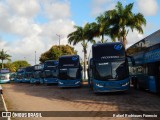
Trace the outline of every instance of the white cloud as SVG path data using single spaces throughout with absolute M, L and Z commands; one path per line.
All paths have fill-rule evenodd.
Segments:
M 73 28 L 74 22 L 69 19 L 70 17 L 70 9 L 69 2 L 64 0 L 63 2 L 58 0 L 22 0 L 15 1 L 13 0 L 7 0 L 4 2 L 5 1 L 0 1 L 0 32 L 2 39 L 0 39 L 0 48 L 3 48 L 9 54 L 12 56 L 12 61 L 16 60 L 25 59 L 31 63 L 32 64 L 34 64 L 34 60 L 35 52 L 36 50 L 37 58 L 37 64 L 41 54 L 49 49 L 52 45 L 57 44 L 59 43 L 56 34 L 61 34 L 62 36 L 61 40 L 61 44 L 67 44 L 67 37 L 68 33 L 72 32 Z M 48 21 L 42 24 L 38 24 L 35 20 L 35 18 L 39 15 L 48 18 Z M 16 39 L 12 40 L 6 40 L 2 38 L 7 34 L 12 36 L 16 36 Z
M 144 35 L 143 34 L 139 34 L 138 31 L 134 30 L 133 31 L 133 32 L 130 30 L 127 36 L 127 48 L 137 42 L 143 38 L 144 38 Z
M 69 18 L 71 14 L 70 13 L 70 8 L 69 4 L 70 5 L 68 1 L 65 1 L 61 2 L 58 0 L 51 0 L 45 1 L 47 0 L 41 0 L 41 4 L 43 5 L 42 7 L 43 11 L 42 12 L 45 16 L 46 14 L 46 17 L 53 20 L 54 18 L 54 20 L 58 18 L 58 19 L 62 19 Z
M 91 14 L 93 17 L 97 17 L 98 15 L 103 13 L 104 11 L 114 9 L 116 4 L 117 3 L 113 0 L 92 0 L 92 5 L 91 6 L 92 10 Z
M 39 4 L 38 4 L 37 0 L 15 0 L 17 1 L 11 0 L 7 0 L 7 5 L 8 3 L 9 8 L 12 12 L 13 15 L 18 16 L 30 18 L 31 16 L 31 18 L 35 16 L 39 10 L 40 8 Z
M 149 16 L 153 16 L 157 14 L 158 14 L 158 4 L 157 0 L 137 0 L 138 7 L 139 11 L 145 15 Z

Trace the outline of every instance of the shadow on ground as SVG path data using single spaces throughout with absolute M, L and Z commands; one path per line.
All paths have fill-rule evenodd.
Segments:
M 45 98 L 51 100 L 59 100 L 71 102 L 75 103 L 88 104 L 95 104 L 112 105 L 116 105 L 120 111 L 159 111 L 160 109 L 160 97 L 154 94 L 142 91 L 138 91 L 131 88 L 130 93 L 122 92 L 110 93 L 106 93 L 94 94 L 93 91 L 88 88 L 87 84 L 84 84 L 84 86 L 80 88 L 59 88 L 55 85 L 48 85 L 50 86 L 44 85 L 25 84 L 23 83 L 11 83 L 11 87 L 15 92 L 19 92 L 24 93 L 28 95 L 33 96 Z M 7 89 L 7 84 L 6 87 Z

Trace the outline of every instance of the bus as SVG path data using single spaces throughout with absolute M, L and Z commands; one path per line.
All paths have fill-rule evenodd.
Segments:
M 11 81 L 15 81 L 16 77 L 16 73 L 14 72 L 12 73 L 10 73 L 10 79 Z
M 38 65 L 34 65 L 33 75 L 31 79 L 30 78 L 30 83 L 43 83 L 43 76 L 42 78 L 43 75 L 42 74 L 44 66 L 43 64 L 36 64 Z
M 0 84 L 3 83 L 10 83 L 10 73 L 9 69 L 5 68 L 4 68 L 0 70 Z
M 61 87 L 80 87 L 82 84 L 82 67 L 80 63 L 80 59 L 79 55 L 65 55 L 60 57 L 59 56 L 58 71 L 58 86 Z
M 16 73 L 16 78 L 15 76 L 14 82 L 21 83 L 24 77 L 25 68 L 24 67 L 20 67 L 20 69 L 19 67 Z
M 24 72 L 24 76 L 22 80 L 23 83 L 30 83 L 30 80 L 33 76 L 34 67 L 33 66 L 29 66 L 27 67 L 26 67 Z
M 110 42 L 106 43 L 99 43 L 92 45 L 88 60 L 88 83 L 89 87 L 95 92 L 93 93 L 104 92 L 110 92 L 123 91 L 127 91 L 130 89 L 130 85 L 129 74 L 127 58 L 125 53 L 125 49 L 122 43 L 120 42 Z
M 58 76 L 58 68 L 57 70 L 58 65 L 58 61 L 52 60 L 48 60 L 44 62 L 44 67 L 43 71 L 44 77 L 43 75 L 44 79 L 43 77 L 44 81 L 44 84 L 53 84 L 58 83 L 57 74 Z
M 160 93 L 160 30 L 158 30 L 150 35 L 134 44 L 127 49 L 127 55 L 131 56 L 134 58 L 135 64 L 134 66 L 130 65 L 129 68 L 129 73 L 130 71 L 132 81 L 134 88 L 139 89 L 147 90 L 154 93 Z

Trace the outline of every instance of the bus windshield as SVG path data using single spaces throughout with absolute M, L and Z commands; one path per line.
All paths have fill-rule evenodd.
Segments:
M 61 68 L 59 72 L 59 77 L 60 79 L 65 80 L 70 79 L 71 80 L 80 78 L 80 72 L 79 68 Z
M 17 78 L 20 79 L 24 78 L 23 77 L 23 74 L 17 74 Z
M 94 69 L 95 71 L 94 78 L 98 80 L 120 80 L 125 79 L 128 75 L 126 67 L 126 65 L 125 61 L 119 61 L 115 62 L 97 62 L 95 65 L 95 69 Z
M 30 78 L 31 78 L 33 73 L 26 73 L 24 76 L 24 77 L 29 79 Z
M 53 77 L 51 78 L 56 78 L 57 76 L 57 70 L 45 70 L 45 77 L 48 78 Z
M 36 71 L 34 74 L 34 78 L 40 78 L 41 72 L 42 71 Z

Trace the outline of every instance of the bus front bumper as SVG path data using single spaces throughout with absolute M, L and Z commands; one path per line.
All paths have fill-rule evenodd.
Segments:
M 129 90 L 130 86 L 130 82 L 128 78 L 127 79 L 121 80 L 111 81 L 107 81 L 93 80 L 93 89 L 95 93 L 98 92 L 114 92 L 121 91 L 125 91 Z
M 57 84 L 58 83 L 58 79 L 56 78 L 44 78 L 44 83 L 47 84 Z
M 15 79 L 14 82 L 18 83 L 22 82 L 22 79 Z
M 36 83 L 40 83 L 40 79 L 32 79 L 31 78 L 30 83 L 34 83 L 32 84 Z
M 9 83 L 10 83 L 10 80 L 0 80 L 0 84 Z
M 30 83 L 30 79 L 23 79 L 22 82 L 25 83 Z
M 78 80 L 59 80 L 58 78 L 58 87 L 80 87 L 82 84 L 81 80 L 77 79 Z

